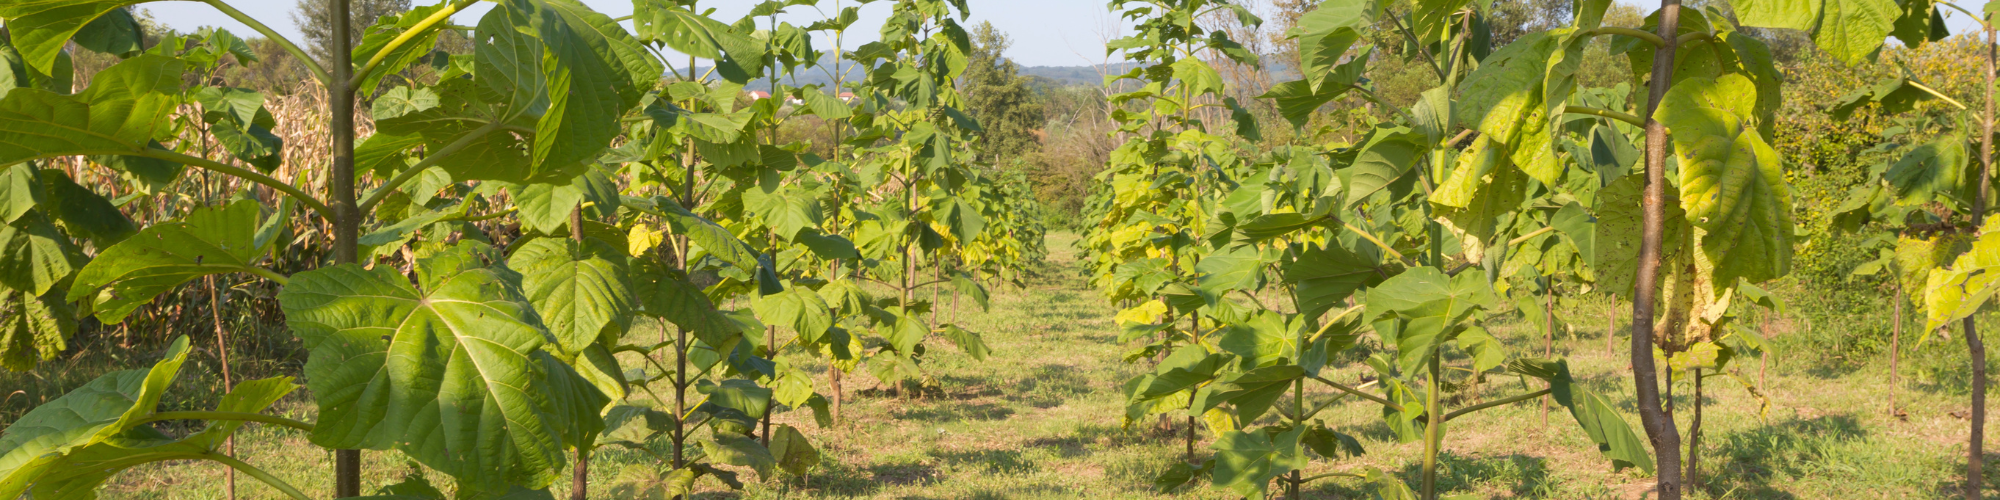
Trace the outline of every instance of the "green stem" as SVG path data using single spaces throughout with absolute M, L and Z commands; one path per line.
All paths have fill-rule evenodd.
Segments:
M 324 216 L 331 217 L 332 212 L 329 207 L 297 187 L 256 171 L 230 165 L 215 161 L 183 154 L 169 150 L 156 148 L 148 148 L 136 153 L 128 151 L 97 151 L 74 153 L 78 155 L 89 155 L 106 154 L 136 156 L 169 161 L 222 173 L 267 186 L 291 196 L 303 204 Z
M 1404 35 L 1411 45 L 1417 47 L 1422 55 L 1438 77 L 1441 83 L 1447 82 L 1449 78 L 1425 45 L 1421 43 L 1403 23 L 1401 17 L 1396 15 L 1392 12 L 1386 12 L 1389 18 L 1400 33 Z
M 1682 45 L 1686 45 L 1696 41 L 1713 41 L 1714 36 L 1712 33 L 1698 32 L 1693 33 L 1686 33 L 1682 34 L 1676 38 L 1678 44 Z
M 250 273 L 260 276 L 275 282 L 281 286 L 287 285 L 289 281 L 288 277 L 277 273 L 274 271 L 260 267 L 252 266 L 248 269 Z
M 472 4 L 476 0 L 460 0 L 447 5 L 423 19 L 399 35 L 374 54 L 362 67 L 351 76 L 348 84 L 349 88 L 358 87 L 388 55 L 429 29 L 444 22 L 460 10 Z
M 1965 8 L 1950 2 L 1937 2 L 1933 5 L 1939 5 L 1946 6 L 1964 13 L 1982 25 L 1982 32 L 1992 27 L 1987 23 L 1983 16 L 1974 13 Z
M 1637 116 L 1621 112 L 1593 107 L 1573 105 L 1568 105 L 1563 108 L 1563 113 L 1591 115 L 1614 119 L 1639 127 L 1645 127 L 1645 121 Z
M 1345 477 L 1361 479 L 1365 479 L 1365 476 L 1356 474 L 1335 472 L 1330 472 L 1296 480 L 1300 484 L 1330 477 Z
M 367 213 L 397 188 L 419 176 L 422 172 L 435 165 L 443 159 L 470 145 L 479 138 L 500 128 L 502 121 L 492 121 L 457 139 L 437 151 L 427 155 L 423 160 L 399 173 L 393 178 L 370 193 L 359 205 L 359 213 Z
M 475 216 L 470 215 L 454 218 L 441 219 L 441 221 L 450 221 L 477 222 L 495 219 L 517 212 L 519 207 L 509 207 L 507 209 L 487 214 Z
M 1391 409 L 1399 412 L 1404 410 L 1402 406 L 1386 399 L 1381 397 L 1366 393 L 1355 388 L 1329 380 L 1319 376 L 1312 376 L 1311 378 L 1338 390 L 1366 399 L 1385 406 Z
M 1917 88 L 1943 100 L 1948 103 L 1961 110 L 1965 110 L 1969 109 L 1966 105 L 1954 99 L 1935 89 L 1915 80 L 1905 79 L 1905 82 Z
M 307 432 L 313 432 L 315 425 L 285 418 L 254 413 L 214 411 L 176 411 L 174 412 L 157 412 L 134 421 L 134 426 L 152 422 L 175 420 L 222 420 L 255 422 L 283 426 Z
M 333 81 L 325 69 L 293 43 L 254 18 L 245 14 L 220 0 L 201 0 L 227 15 L 233 19 L 243 23 L 270 40 L 279 44 L 280 48 L 294 57 L 298 62 L 304 66 L 320 81 L 324 84 L 329 84 Z
M 1665 39 L 1656 34 L 1638 29 L 1622 27 L 1597 27 L 1587 32 L 1594 35 L 1621 35 L 1641 39 L 1657 47 L 1665 45 Z
M 227 455 L 212 452 L 202 455 L 202 458 L 218 462 L 251 476 L 279 490 L 292 498 L 300 500 L 312 500 L 310 497 L 288 483 L 257 468 Z
M 1359 236 L 1375 244 L 1382 250 L 1398 261 L 1404 260 L 1405 256 L 1395 250 L 1384 241 L 1362 229 L 1355 226 L 1350 223 L 1342 222 L 1345 228 L 1355 233 Z
M 1553 226 L 1547 226 L 1530 232 L 1509 240 L 1506 246 L 1511 247 L 1527 241 L 1535 237 L 1549 232 L 1555 229 Z
M 1424 442 L 1425 447 L 1422 470 L 1422 495 L 1425 500 L 1437 500 L 1436 483 L 1437 463 L 1441 445 L 1442 426 L 1445 422 L 1444 416 L 1440 414 L 1440 357 L 1442 353 L 1432 352 L 1428 368 L 1428 385 L 1426 392 L 1426 414 L 1428 421 L 1425 430 Z
M 1507 398 L 1479 404 L 1459 409 L 1445 414 L 1443 418 L 1447 422 L 1460 416 L 1489 408 L 1538 398 L 1552 392 L 1549 388 L 1537 391 Z
M 1404 118 L 1407 123 L 1416 123 L 1415 119 L 1401 108 L 1390 103 L 1380 97 L 1369 89 L 1353 84 L 1345 84 L 1349 89 L 1360 92 L 1366 98 L 1384 108 L 1393 111 L 1398 115 Z

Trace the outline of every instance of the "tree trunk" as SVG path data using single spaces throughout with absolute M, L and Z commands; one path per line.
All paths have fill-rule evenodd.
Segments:
M 1607 323 L 1605 343 L 1605 354 L 1610 357 L 1614 352 L 1614 346 L 1616 326 L 1615 322 L 1617 307 L 1615 299 L 1607 312 Z
M 1694 377 L 1694 387 L 1693 401 L 1694 413 L 1689 432 L 1688 441 L 1687 464 L 1685 473 L 1687 488 L 1692 489 L 1700 489 L 1698 460 L 1700 455 L 1701 428 L 1703 413 L 1703 383 L 1704 375 L 1700 368 L 1693 369 Z
M 221 310 L 222 302 L 215 276 L 205 277 L 210 296 L 210 302 L 217 342 L 217 350 L 225 394 L 233 389 L 233 383 L 228 352 L 228 343 Z M 236 476 L 234 468 L 225 468 L 224 495 L 229 500 L 236 500 Z M 233 433 L 225 442 L 224 454 L 234 458 L 235 446 Z
M 1986 379 L 1986 359 L 1983 341 L 1977 332 L 1973 316 L 1964 319 L 1965 337 L 1972 364 L 1970 427 L 1968 439 L 1968 456 L 1965 494 L 1968 499 L 1982 498 L 1983 440 L 1985 419 Z M 1975 195 L 1972 218 L 1974 227 L 1982 227 L 1990 187 L 1993 163 L 1994 103 L 1993 98 L 1996 51 L 1995 30 L 1988 24 L 1986 31 L 1989 53 L 1984 65 L 1985 81 L 1984 115 L 1981 152 L 1982 166 L 1979 189 Z
M 578 443 L 575 452 L 577 461 L 573 466 L 571 500 L 587 500 L 589 463 L 592 445 L 591 440 L 587 439 Z M 570 233 L 572 239 L 581 247 L 584 241 L 584 232 L 583 227 L 584 219 L 582 206 L 573 207 L 569 219 Z
M 358 210 L 354 185 L 353 153 L 355 136 L 354 115 L 354 91 L 348 83 L 352 72 L 349 0 L 328 0 L 333 35 L 329 52 L 332 59 L 327 67 L 332 82 L 328 82 L 332 162 L 328 180 L 330 207 L 334 214 L 334 253 L 336 263 L 356 263 L 358 259 L 358 240 L 361 215 Z M 335 497 L 360 496 L 360 450 L 335 450 Z
M 1892 417 L 1899 413 L 1896 403 L 1896 391 L 1898 383 L 1900 344 L 1900 336 L 1903 321 L 1902 314 L 1903 304 L 1905 300 L 1900 279 L 1897 279 L 1892 316 L 1892 333 L 1891 354 L 1889 372 L 1888 407 L 1889 413 Z
M 1658 500 L 1679 500 L 1682 494 L 1680 448 L 1681 440 L 1675 423 L 1662 407 L 1652 344 L 1656 300 L 1665 222 L 1666 184 L 1664 164 L 1668 140 L 1667 129 L 1652 117 L 1671 83 L 1677 47 L 1679 0 L 1661 0 L 1658 33 L 1666 42 L 1656 49 L 1650 76 L 1648 102 L 1645 110 L 1646 124 L 1645 190 L 1643 197 L 1643 233 L 1635 284 L 1630 354 L 1640 417 L 1656 453 L 1657 470 L 1656 495 Z
M 1546 279 L 1544 285 L 1544 314 L 1545 332 L 1543 358 L 1552 358 L 1552 342 L 1555 316 L 1553 312 L 1553 279 Z M 1543 428 L 1547 429 L 1551 396 L 1542 396 L 1541 401 L 1541 423 Z

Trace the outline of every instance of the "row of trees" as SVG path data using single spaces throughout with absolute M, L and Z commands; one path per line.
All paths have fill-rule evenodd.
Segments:
M 328 33 L 357 32 L 359 43 L 334 35 L 318 58 L 219 0 L 206 3 L 258 31 L 304 67 L 329 95 L 329 137 L 332 169 L 315 174 L 292 168 L 263 93 L 198 77 L 257 57 L 243 40 L 222 30 L 152 39 L 123 4 L 38 1 L 0 6 L 17 60 L 0 101 L 4 269 L 7 368 L 26 371 L 60 354 L 82 317 L 112 325 L 167 293 L 222 277 L 270 282 L 287 326 L 308 352 L 301 374 L 318 410 L 314 423 L 272 416 L 263 411 L 298 388 L 290 375 L 232 383 L 213 411 L 160 411 L 160 399 L 189 357 L 189 338 L 179 337 L 152 368 L 110 373 L 25 414 L 0 434 L 0 498 L 85 496 L 127 467 L 164 460 L 213 460 L 300 499 L 309 495 L 233 454 L 226 442 L 250 421 L 296 428 L 335 453 L 334 496 L 360 497 L 359 450 L 394 450 L 454 479 L 456 498 L 541 497 L 568 471 L 572 498 L 586 498 L 590 454 L 608 445 L 641 450 L 660 458 L 648 474 L 621 475 L 621 489 L 665 496 L 686 495 L 704 476 L 740 488 L 734 465 L 760 475 L 803 474 L 819 460 L 804 431 L 773 421 L 773 414 L 802 410 L 823 427 L 840 418 L 843 374 L 862 367 L 887 384 L 924 382 L 926 353 L 940 338 L 980 360 L 988 353 L 980 334 L 955 325 L 961 299 L 984 309 L 987 287 L 1009 282 L 1043 254 L 1040 212 L 1025 176 L 987 168 L 981 123 L 970 116 L 958 82 L 974 59 L 962 3 L 897 1 L 876 42 L 842 46 L 859 9 L 834 3 L 823 20 L 802 27 L 775 21 L 786 9 L 821 8 L 810 1 L 766 2 L 733 23 L 714 19 L 693 2 L 641 1 L 629 26 L 568 0 L 504 1 L 474 22 L 453 17 L 473 2 L 456 0 L 390 14 L 356 30 L 349 0 L 327 2 Z M 243 190 L 140 222 L 113 203 L 189 184 L 208 189 L 211 175 L 238 179 Z M 823 65 L 813 38 L 834 40 L 832 64 L 864 67 L 863 78 L 826 87 L 773 85 L 770 97 L 746 98 L 744 84 Z M 119 58 L 75 92 L 67 77 L 73 49 Z M 808 118 L 834 130 L 825 143 L 780 140 L 785 123 Z M 80 157 L 88 171 L 118 179 L 106 192 L 79 184 L 61 166 Z M 443 498 L 420 474 L 375 494 Z M 191 420 L 204 430 L 174 438 L 148 424 Z M 824 381 L 780 357 L 826 363 Z M 473 42 L 466 52 L 439 49 L 453 35 Z M 317 244 L 332 250 L 301 255 L 286 249 Z M 229 364 L 219 325 L 216 352 Z
M 1566 409 L 1617 469 L 1633 465 L 1656 475 L 1659 498 L 1676 498 L 1698 480 L 1703 379 L 1732 375 L 1732 360 L 1761 355 L 1767 343 L 1735 319 L 1783 304 L 1756 285 L 1789 275 L 1799 232 L 1784 160 L 1771 145 L 1785 86 L 1766 29 L 1797 30 L 1820 50 L 1850 66 L 1874 59 L 1891 36 L 1911 48 L 1945 39 L 1947 2 L 1736 2 L 1696 9 L 1668 0 L 1652 13 L 1617 23 L 1609 1 L 1578 2 L 1562 19 L 1501 38 L 1494 22 L 1508 12 L 1465 1 L 1392 2 L 1329 0 L 1289 22 L 1300 79 L 1275 84 L 1261 94 L 1295 130 L 1282 146 L 1251 147 L 1273 135 L 1240 95 L 1232 95 L 1216 66 L 1264 64 L 1226 27 L 1262 24 L 1241 5 L 1209 0 L 1116 1 L 1135 34 L 1108 45 L 1138 67 L 1121 76 L 1138 89 L 1112 96 L 1123 144 L 1111 154 L 1091 211 L 1098 224 L 1087 237 L 1096 285 L 1126 308 L 1119 316 L 1130 361 L 1152 359 L 1154 369 L 1127 382 L 1128 426 L 1155 415 L 1185 416 L 1187 461 L 1162 473 L 1157 485 L 1172 490 L 1201 477 L 1249 497 L 1276 484 L 1292 496 L 1314 479 L 1351 476 L 1371 482 L 1383 498 L 1436 498 L 1436 460 L 1448 421 L 1486 408 L 1548 397 Z M 1991 184 L 1992 31 L 1985 25 L 1984 92 L 1963 101 L 1986 101 L 1983 115 L 1958 104 L 1954 132 L 1908 152 L 1861 189 L 1836 218 L 1851 228 L 1871 224 L 1903 233 L 1894 262 L 1921 287 L 1931 328 L 1960 323 L 1971 355 L 1972 407 L 1966 498 L 1979 498 L 1986 360 L 1972 317 L 1993 295 L 1989 258 L 1969 236 L 1980 233 Z M 1482 326 L 1508 289 L 1547 337 L 1553 326 L 1551 297 L 1561 281 L 1632 304 L 1631 360 L 1639 412 L 1650 451 L 1606 400 L 1576 385 L 1561 359 L 1514 357 Z M 1362 453 L 1355 441 L 1312 417 L 1351 396 L 1379 407 L 1400 441 L 1425 443 L 1417 491 L 1380 471 L 1302 475 L 1314 455 L 1331 460 Z M 1841 115 L 1871 104 L 1892 113 L 1925 99 L 1962 102 L 1905 76 L 1858 92 L 1834 111 Z M 1440 396 L 1502 373 L 1543 380 L 1547 388 L 1454 409 Z M 1322 111 L 1344 96 L 1390 118 L 1361 126 Z M 1677 380 L 1693 385 L 1693 419 L 1685 431 L 1676 424 L 1670 394 Z M 1366 384 L 1324 377 L 1343 360 L 1368 366 Z M 1629 72 L 1589 75 L 1591 57 L 1629 60 Z M 1406 102 L 1384 99 L 1384 91 L 1412 81 L 1432 82 Z M 1374 355 L 1342 357 L 1372 331 Z M 1212 435 L 1212 458 L 1196 455 L 1197 431 Z M 1403 79 L 1410 66 L 1432 78 Z

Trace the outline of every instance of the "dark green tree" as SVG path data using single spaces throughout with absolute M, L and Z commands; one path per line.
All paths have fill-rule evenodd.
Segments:
M 974 48 L 969 57 L 969 64 L 961 79 L 961 92 L 964 97 L 966 108 L 985 130 L 979 137 L 979 161 L 998 164 L 1022 157 L 1040 149 L 1040 140 L 1037 135 L 1045 121 L 1042 104 L 1028 77 L 1020 75 L 1018 65 L 1004 56 L 1004 52 L 1011 44 L 1010 38 L 987 22 L 983 22 L 974 29 Z
M 321 61 L 330 60 L 327 48 L 332 40 L 333 23 L 327 0 L 298 0 L 291 17 L 295 25 L 304 34 L 306 50 L 314 58 Z M 350 0 L 349 46 L 359 46 L 365 29 L 374 24 L 378 18 L 387 15 L 396 15 L 411 10 L 412 0 Z

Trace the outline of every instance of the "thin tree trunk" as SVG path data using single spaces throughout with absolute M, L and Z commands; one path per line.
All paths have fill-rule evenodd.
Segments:
M 1898 385 L 1900 342 L 1900 336 L 1903 321 L 1902 314 L 1903 304 L 1905 300 L 1900 279 L 1897 279 L 1892 316 L 1892 333 L 1891 354 L 1889 372 L 1888 404 L 1890 416 L 1898 415 L 1898 408 L 1896 402 L 1896 392 Z
M 1643 197 L 1643 233 L 1635 285 L 1630 353 L 1639 410 L 1643 424 L 1656 452 L 1656 500 L 1678 500 L 1682 497 L 1680 441 L 1678 430 L 1669 413 L 1662 408 L 1652 343 L 1656 300 L 1665 222 L 1665 154 L 1668 143 L 1667 129 L 1652 117 L 1671 84 L 1677 47 L 1679 0 L 1661 0 L 1658 33 L 1666 42 L 1656 49 L 1650 76 L 1649 96 L 1645 111 L 1646 123 L 1645 191 Z
M 573 466 L 571 496 L 571 500 L 588 500 L 588 475 L 592 444 L 588 438 L 578 444 L 575 452 L 577 461 Z M 581 205 L 573 208 L 569 218 L 570 236 L 581 247 L 584 241 L 584 234 L 583 225 L 584 221 L 583 210 Z
M 221 310 L 222 302 L 215 276 L 206 277 L 207 287 L 209 291 L 212 314 L 217 341 L 217 349 L 225 393 L 233 390 L 233 383 L 228 352 L 228 343 Z M 224 480 L 225 499 L 236 500 L 236 476 L 235 469 L 226 467 Z M 234 458 L 235 446 L 233 433 L 225 442 L 224 454 Z
M 1552 341 L 1554 328 L 1553 297 L 1553 279 L 1546 279 L 1544 285 L 1545 297 L 1544 312 L 1545 332 L 1543 357 L 1546 359 L 1552 357 Z M 1542 406 L 1540 415 L 1542 427 L 1546 429 L 1548 425 L 1548 418 L 1551 396 L 1543 396 L 1541 400 Z
M 1982 497 L 1983 441 L 1985 419 L 1986 379 L 1986 357 L 1983 341 L 1977 332 L 1973 316 L 1964 319 L 1965 337 L 1972 364 L 1970 432 L 1968 438 L 1967 475 L 1965 487 L 1966 498 L 1975 500 Z M 1981 152 L 1982 166 L 1979 189 L 1976 193 L 1973 207 L 1972 220 L 1974 227 L 1982 227 L 1993 167 L 1993 143 L 1995 107 L 1993 99 L 1996 51 L 1995 30 L 1988 24 L 1986 31 L 1988 46 L 1988 56 L 1985 61 L 1984 115 Z
M 828 368 L 829 368 L 830 387 L 832 392 L 831 405 L 831 416 L 833 421 L 837 422 L 841 422 L 841 411 L 843 399 L 842 380 L 842 372 L 834 361 L 829 360 Z
M 333 234 L 335 262 L 341 264 L 358 262 L 358 240 L 361 215 L 358 210 L 354 185 L 353 153 L 355 136 L 354 113 L 355 94 L 349 84 L 352 68 L 350 17 L 350 0 L 328 0 L 330 9 L 332 42 L 328 52 L 332 59 L 327 66 L 332 82 L 328 82 L 332 163 L 328 179 L 330 207 L 334 213 Z M 360 450 L 335 450 L 335 497 L 360 496 Z
M 1185 436 L 1186 454 L 1186 461 L 1191 464 L 1195 463 L 1196 436 L 1195 421 L 1195 416 L 1191 414 L 1187 416 L 1187 427 Z M 1192 314 L 1190 317 L 1190 334 L 1191 338 L 1200 339 L 1199 326 L 1199 314 Z M 1192 399 L 1188 404 L 1193 405 Z
M 1694 413 L 1688 435 L 1688 441 L 1687 464 L 1685 473 L 1687 488 L 1692 489 L 1700 489 L 1698 460 L 1701 452 L 1700 448 L 1701 428 L 1703 417 L 1703 382 L 1704 376 L 1700 368 L 1693 369 L 1695 386 L 1693 397 Z
M 762 428 L 759 437 L 760 443 L 764 445 L 768 448 L 771 430 L 771 421 L 772 409 L 768 404 L 764 413 L 760 420 Z M 776 326 L 767 326 L 767 353 L 773 361 L 777 359 Z
M 1614 352 L 1614 345 L 1616 329 L 1615 319 L 1616 320 L 1617 305 L 1614 301 L 1607 312 L 1607 322 L 1605 344 L 1605 354 L 1610 357 Z

